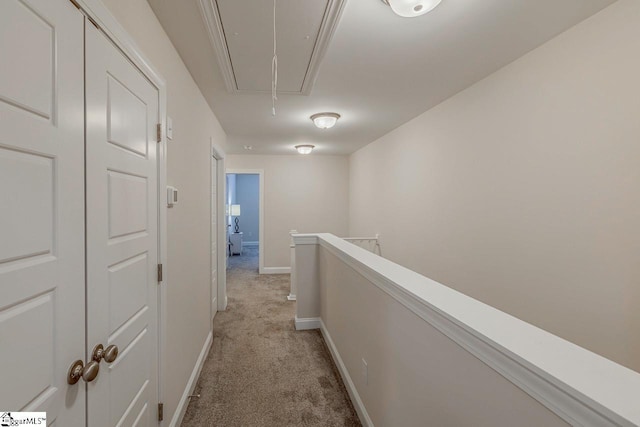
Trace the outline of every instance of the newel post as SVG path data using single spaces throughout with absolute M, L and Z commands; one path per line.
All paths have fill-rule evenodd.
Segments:
M 297 230 L 290 230 L 290 255 L 291 259 L 290 264 L 291 264 L 290 283 L 290 294 L 286 297 L 290 301 L 296 301 L 296 273 L 295 250 L 295 243 L 293 237 L 294 234 L 297 234 Z
M 320 327 L 320 288 L 318 255 L 319 257 L 319 246 L 318 236 L 313 234 L 295 234 L 293 237 L 295 252 L 295 273 L 291 272 L 295 275 L 296 309 L 295 325 L 297 330 L 306 329 L 316 329 Z

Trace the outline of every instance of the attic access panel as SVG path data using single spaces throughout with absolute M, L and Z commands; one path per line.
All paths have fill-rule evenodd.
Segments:
M 201 9 L 228 91 L 233 92 L 271 92 L 271 65 L 273 53 L 273 2 L 261 0 L 200 0 Z M 319 69 L 320 63 L 335 29 L 345 0 L 277 0 L 276 25 L 278 56 L 278 92 L 284 93 L 309 95 Z

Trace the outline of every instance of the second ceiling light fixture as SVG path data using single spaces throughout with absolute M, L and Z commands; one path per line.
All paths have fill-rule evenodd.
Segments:
M 327 129 L 332 128 L 340 117 L 340 115 L 336 113 L 328 112 L 318 113 L 309 117 L 313 122 L 315 126 L 321 129 Z M 310 144 L 295 145 L 296 150 L 301 154 L 310 154 L 315 147 L 314 145 Z

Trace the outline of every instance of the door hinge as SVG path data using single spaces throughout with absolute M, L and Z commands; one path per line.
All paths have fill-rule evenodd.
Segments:
M 157 269 L 157 280 L 158 282 L 162 282 L 163 278 L 163 266 L 162 264 L 158 264 Z
M 163 403 L 158 403 L 158 421 L 163 421 Z
M 94 19 L 87 15 L 85 15 L 88 20 L 92 23 L 95 28 L 101 31 L 101 29 L 100 27 Z
M 162 131 L 162 127 L 161 123 L 158 123 L 157 126 L 157 142 L 160 143 L 161 141 Z

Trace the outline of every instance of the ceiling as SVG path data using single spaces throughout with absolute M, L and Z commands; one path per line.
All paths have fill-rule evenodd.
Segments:
M 260 91 L 267 85 L 267 92 L 243 91 L 228 91 L 197 0 L 147 0 L 151 6 L 227 134 L 227 152 L 231 154 L 295 154 L 294 145 L 304 143 L 316 144 L 315 154 L 348 154 L 369 143 L 469 86 L 609 5 L 616 0 L 445 0 L 433 11 L 418 18 L 401 18 L 380 0 L 346 0 L 340 20 L 319 66 L 319 72 L 309 95 L 278 93 L 277 115 L 272 117 L 270 89 L 272 45 L 272 2 L 268 0 L 220 0 L 220 11 L 227 10 L 221 16 L 227 38 L 237 38 L 228 55 L 243 68 L 242 86 Z M 308 41 L 317 36 L 317 16 L 328 0 L 295 0 L 297 7 L 288 6 L 291 1 L 279 0 L 277 11 L 279 82 L 282 74 L 284 87 L 295 87 L 300 78 L 301 56 L 309 55 Z M 315 128 L 309 118 L 312 113 L 332 111 L 343 115 L 334 128 L 325 130 Z M 244 149 L 245 144 L 254 147 L 250 152 Z M 299 25 L 304 16 L 308 23 Z
M 198 0 L 209 31 L 210 39 L 229 92 L 253 93 L 257 92 L 270 93 L 272 89 L 272 75 L 270 71 L 273 57 L 273 21 L 264 17 L 273 16 L 273 3 L 269 1 L 241 0 Z M 277 89 L 279 94 L 302 94 L 309 95 L 318 72 L 321 61 L 338 19 L 340 9 L 345 0 L 315 0 L 311 1 L 289 0 L 278 0 L 277 26 L 278 30 L 277 41 L 278 50 L 277 61 Z

